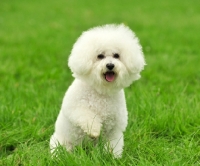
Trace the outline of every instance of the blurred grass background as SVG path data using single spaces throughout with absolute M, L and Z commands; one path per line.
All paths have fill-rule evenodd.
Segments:
M 150 1 L 144 0 L 132 0 L 118 1 L 110 0 L 97 2 L 89 0 L 82 1 L 74 0 L 45 0 L 41 1 L 13 0 L 8 1 L 2 0 L 0 4 L 0 165 L 120 165 L 198 165 L 200 160 L 200 85 L 200 53 L 199 48 L 200 30 L 200 1 L 172 0 L 165 1 L 155 0 Z M 75 154 L 64 154 L 58 159 L 52 160 L 49 153 L 49 138 L 53 131 L 54 125 L 65 92 L 73 79 L 67 64 L 67 59 L 73 44 L 81 33 L 89 28 L 109 23 L 123 23 L 129 26 L 136 34 L 140 40 L 148 64 L 142 74 L 142 78 L 126 89 L 127 103 L 129 111 L 129 124 L 125 136 L 125 147 L 122 159 L 116 160 L 99 153 L 98 148 L 89 156 L 79 149 Z

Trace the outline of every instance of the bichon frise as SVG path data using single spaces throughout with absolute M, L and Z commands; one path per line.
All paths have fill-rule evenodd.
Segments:
M 53 152 L 58 145 L 63 145 L 69 152 L 75 146 L 80 144 L 83 140 L 85 136 L 97 140 L 101 133 L 102 138 L 108 142 L 109 151 L 112 151 L 115 157 L 121 157 L 124 143 L 123 134 L 127 125 L 127 111 L 125 97 L 123 88 L 127 87 L 134 81 L 140 78 L 140 72 L 144 69 L 145 62 L 142 49 L 136 36 L 128 27 L 122 24 L 118 25 L 110 24 L 112 25 L 99 26 L 82 33 L 74 45 L 69 58 L 68 64 L 75 78 L 74 81 L 65 94 L 60 112 L 55 125 L 55 131 L 51 138 L 50 143 L 51 152 Z

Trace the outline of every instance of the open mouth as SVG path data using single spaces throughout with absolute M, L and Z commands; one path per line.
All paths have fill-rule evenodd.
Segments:
M 104 74 L 105 78 L 105 80 L 109 82 L 113 82 L 115 78 L 115 73 L 113 71 L 109 71 Z

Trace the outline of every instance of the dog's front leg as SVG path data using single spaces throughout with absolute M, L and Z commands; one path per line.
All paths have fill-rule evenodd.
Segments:
M 72 123 L 73 124 L 79 127 L 90 137 L 94 139 L 99 137 L 102 124 L 101 125 L 101 121 L 97 114 L 96 114 L 88 109 L 84 109 L 82 108 L 79 110 L 75 110 L 69 115 L 69 119 Z
M 120 131 L 112 131 L 114 132 L 110 132 L 108 139 L 108 143 L 105 146 L 105 148 L 109 151 L 113 153 L 115 158 L 121 158 L 122 156 L 123 148 L 124 144 L 123 133 Z

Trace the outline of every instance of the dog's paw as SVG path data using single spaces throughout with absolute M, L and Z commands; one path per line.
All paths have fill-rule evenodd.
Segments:
M 101 124 L 99 123 L 94 123 L 90 125 L 89 125 L 86 131 L 85 131 L 87 134 L 91 139 L 96 139 L 100 136 Z
M 100 136 L 100 132 L 93 132 L 88 134 L 91 139 L 96 139 Z

